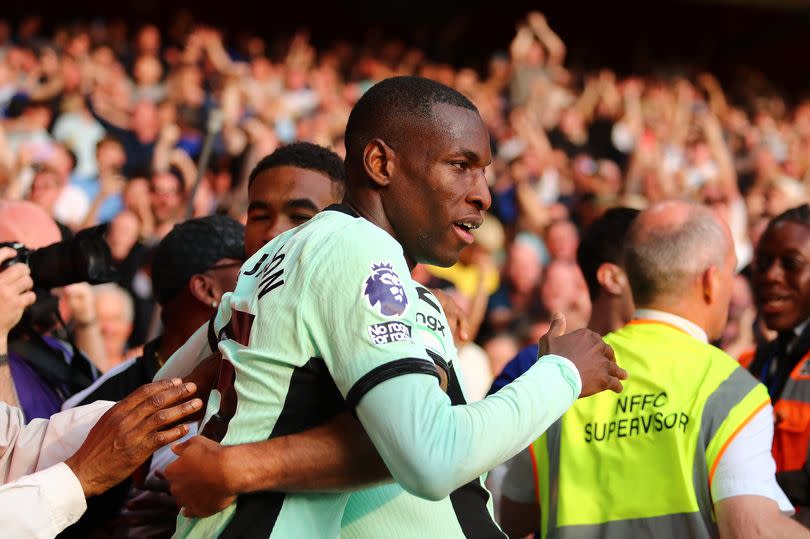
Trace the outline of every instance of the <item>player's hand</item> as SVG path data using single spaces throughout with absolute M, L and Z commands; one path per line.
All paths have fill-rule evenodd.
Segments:
M 581 329 L 565 335 L 566 322 L 563 314 L 556 313 L 552 321 L 549 331 L 541 338 L 539 343 L 540 355 L 553 354 L 565 357 L 575 364 L 579 372 L 582 382 L 582 389 L 580 397 L 586 397 L 604 390 L 609 389 L 618 393 L 622 391 L 623 387 L 620 381 L 627 378 L 627 373 L 617 365 L 613 350 L 599 335 L 589 329 Z
M 178 455 L 178 459 L 168 465 L 163 475 L 170 484 L 170 490 L 178 505 L 182 506 L 182 514 L 187 517 L 206 517 L 219 512 L 234 502 L 236 495 L 230 487 L 229 466 L 225 448 L 214 441 L 199 435 L 172 447 L 173 452 Z
M 119 483 L 134 472 L 155 450 L 179 439 L 189 431 L 186 425 L 171 426 L 203 407 L 200 399 L 189 399 L 197 389 L 193 383 L 183 383 L 178 378 L 151 383 L 143 386 L 108 410 L 89 433 L 83 445 L 65 462 L 79 479 L 86 497 L 99 494 Z
M 466 343 L 471 340 L 469 324 L 465 313 L 455 300 L 450 296 L 444 292 L 438 289 L 432 289 L 431 292 L 438 300 L 444 312 L 448 322 L 452 336 L 457 343 Z

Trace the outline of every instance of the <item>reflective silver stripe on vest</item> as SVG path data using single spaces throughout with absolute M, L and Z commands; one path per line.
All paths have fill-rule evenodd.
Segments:
M 549 498 L 548 539 L 616 539 L 652 537 L 657 538 L 685 538 L 706 539 L 719 537 L 717 526 L 713 519 L 713 508 L 708 479 L 708 465 L 705 454 L 707 446 L 731 411 L 759 383 L 744 369 L 738 366 L 717 388 L 706 401 L 703 409 L 694 462 L 693 477 L 693 486 L 700 512 L 665 515 L 654 517 L 611 521 L 600 524 L 567 526 L 557 529 L 557 514 L 560 455 L 560 421 L 555 422 L 547 432 L 549 467 Z
M 548 506 L 549 510 L 548 521 L 548 538 L 553 538 L 557 529 L 558 495 L 560 464 L 561 419 L 557 419 L 549 428 L 546 432 L 546 438 L 548 457 L 548 476 L 549 480 L 548 491 Z
M 792 401 L 796 401 L 804 403 L 810 403 L 810 380 L 804 379 L 797 379 L 793 377 L 793 372 L 788 379 L 778 400 Z M 807 367 L 806 363 L 810 360 L 806 356 L 801 361 L 800 374 L 805 374 Z M 808 444 L 806 456 L 806 461 L 810 461 L 810 444 Z
M 629 539 L 652 538 L 656 539 L 683 538 L 696 538 L 707 537 L 706 532 L 701 515 L 697 513 L 681 513 L 648 518 L 612 521 L 600 524 L 568 526 L 558 530 L 556 537 L 560 539 Z
M 795 379 L 791 377 L 787 381 L 779 399 L 782 400 L 786 400 L 797 401 L 806 403 L 810 403 L 810 380 L 802 379 Z
M 712 519 L 713 511 L 713 505 L 709 485 L 709 465 L 706 460 L 705 451 L 721 425 L 733 408 L 755 388 L 758 382 L 748 371 L 741 367 L 737 367 L 717 388 L 710 396 L 704 405 L 694 462 L 693 477 L 693 486 L 697 499 L 699 509 L 705 523 L 705 530 L 709 530 L 712 536 L 718 536 L 716 522 Z

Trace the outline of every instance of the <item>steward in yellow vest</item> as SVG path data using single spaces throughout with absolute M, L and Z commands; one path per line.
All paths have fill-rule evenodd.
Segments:
M 541 508 L 543 537 L 715 537 L 718 533 L 713 513 L 711 485 L 718 461 L 736 433 L 770 402 L 767 390 L 730 356 L 667 322 L 637 319 L 604 339 L 613 347 L 618 363 L 630 373 L 622 394 L 602 394 L 578 401 L 551 429 L 531 446 Z
M 631 322 L 604 337 L 628 375 L 621 395 L 599 395 L 577 401 L 568 412 L 514 461 L 501 487 L 506 499 L 503 528 L 516 537 L 535 527 L 543 537 L 586 539 L 748 537 L 810 537 L 810 531 L 785 516 L 794 510 L 774 478 L 775 465 L 770 450 L 773 438 L 773 413 L 767 389 L 731 357 L 707 343 L 722 333 L 727 317 L 736 260 L 729 230 L 708 208 L 672 201 L 653 206 L 636 217 L 628 232 L 623 264 L 637 310 Z M 526 497 L 526 477 L 534 477 L 534 494 Z

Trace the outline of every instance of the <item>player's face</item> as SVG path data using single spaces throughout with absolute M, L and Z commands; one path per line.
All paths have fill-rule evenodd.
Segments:
M 291 166 L 282 166 L 266 170 L 257 175 L 249 189 L 249 205 L 245 233 L 246 256 L 251 256 L 268 242 L 280 234 L 305 222 L 329 205 L 338 201 L 333 189 L 332 180 L 323 173 Z
M 470 230 L 481 225 L 483 212 L 491 205 L 491 199 L 484 171 L 491 161 L 488 132 L 477 112 L 452 105 L 434 105 L 434 121 L 430 128 L 422 130 L 414 129 L 413 136 L 406 136 L 401 148 L 396 148 L 397 176 L 382 196 L 387 217 L 410 262 L 450 266 L 456 262 L 462 249 L 474 241 Z
M 757 247 L 753 267 L 753 280 L 758 310 L 768 328 L 777 331 L 787 331 L 793 329 L 810 316 L 810 229 L 802 224 L 787 221 L 776 225 L 763 235 Z

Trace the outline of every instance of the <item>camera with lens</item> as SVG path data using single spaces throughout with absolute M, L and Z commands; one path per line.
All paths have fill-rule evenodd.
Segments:
M 47 331 L 60 321 L 58 310 L 58 298 L 51 293 L 52 289 L 80 282 L 99 284 L 114 280 L 116 273 L 112 263 L 112 255 L 104 236 L 108 225 L 101 225 L 78 232 L 72 239 L 56 243 L 37 249 L 30 249 L 20 242 L 1 242 L 0 247 L 10 247 L 16 250 L 17 255 L 0 263 L 0 272 L 15 263 L 24 263 L 29 267 L 36 299 L 35 303 L 27 308 L 22 318 L 12 332 L 17 334 L 32 330 L 36 332 Z
M 16 256 L 0 264 L 0 271 L 16 263 L 23 263 L 29 266 L 35 289 L 50 289 L 84 281 L 94 284 L 108 282 L 114 278 L 114 273 L 110 249 L 104 238 L 106 224 L 79 231 L 73 239 L 56 243 L 36 250 L 27 248 L 24 244 L 17 242 L 0 242 L 0 247 L 11 247 L 17 251 Z

